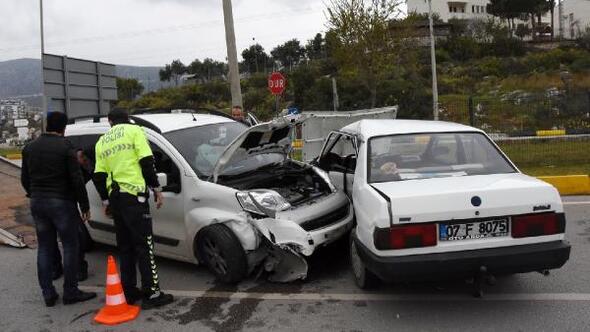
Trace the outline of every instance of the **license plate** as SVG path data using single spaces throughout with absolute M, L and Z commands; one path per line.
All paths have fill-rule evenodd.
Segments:
M 478 222 L 450 224 L 439 224 L 439 235 L 440 241 L 456 241 L 502 237 L 509 236 L 509 220 L 505 218 L 503 219 L 491 220 Z

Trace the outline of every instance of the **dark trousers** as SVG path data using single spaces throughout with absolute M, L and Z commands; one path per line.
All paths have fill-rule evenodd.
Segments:
M 119 251 L 121 278 L 124 291 L 128 292 L 137 286 L 136 265 L 138 266 L 141 276 L 143 294 L 147 296 L 160 291 L 158 279 L 157 268 L 155 263 L 152 227 L 152 221 L 149 209 L 149 204 L 146 202 L 140 203 L 135 195 L 113 191 L 110 198 L 110 206 L 114 221 L 115 226 L 117 246 Z
M 88 264 L 85 258 L 85 248 L 87 248 L 87 242 L 86 232 L 84 224 L 80 218 L 78 225 L 78 240 L 79 246 L 78 255 L 79 269 L 79 273 L 86 273 L 88 268 Z M 56 246 L 55 255 L 55 269 L 60 270 L 62 269 L 62 256 L 58 246 Z
M 38 246 L 38 254 L 37 263 L 39 283 L 42 289 L 44 298 L 49 298 L 55 295 L 56 291 L 52 281 L 53 271 L 56 264 L 55 259 L 55 253 L 57 249 L 57 236 L 58 234 L 63 246 L 64 256 L 64 297 L 70 297 L 75 295 L 78 289 L 77 273 L 79 269 L 78 254 L 79 250 L 78 235 L 78 224 L 80 219 L 77 207 L 75 203 L 67 200 L 52 198 L 33 198 L 31 201 L 31 211 L 36 227 Z

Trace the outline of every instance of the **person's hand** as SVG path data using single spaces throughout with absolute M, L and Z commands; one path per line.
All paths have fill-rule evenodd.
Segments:
M 90 220 L 91 216 L 91 214 L 89 210 L 85 212 L 82 212 L 81 214 L 81 218 L 84 223 L 88 222 Z
M 393 162 L 387 162 L 380 167 L 380 172 L 381 170 L 382 174 L 391 175 L 398 174 L 399 172 L 399 171 L 396 164 Z
M 163 197 L 162 192 L 156 191 L 154 192 L 155 198 L 155 200 L 156 208 L 159 209 L 163 206 Z

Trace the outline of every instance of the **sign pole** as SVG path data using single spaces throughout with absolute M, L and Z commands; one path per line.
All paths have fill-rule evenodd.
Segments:
M 280 106 L 280 95 L 284 93 L 286 86 L 287 81 L 283 74 L 279 72 L 273 72 L 268 78 L 268 87 L 271 94 L 275 96 L 275 107 L 278 115 Z
M 429 8 L 429 22 L 431 45 L 431 56 L 432 78 L 432 82 L 433 104 L 433 117 L 435 121 L 439 121 L 438 96 L 437 67 L 436 63 L 435 44 L 432 8 L 432 0 L 428 0 Z

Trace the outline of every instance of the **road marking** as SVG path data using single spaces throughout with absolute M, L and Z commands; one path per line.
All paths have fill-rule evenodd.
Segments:
M 485 301 L 553 301 L 586 302 L 590 301 L 590 293 L 527 293 L 484 294 L 484 298 L 475 298 L 467 294 L 382 294 L 360 293 L 297 293 L 289 294 L 283 293 L 233 292 L 164 290 L 164 292 L 171 294 L 177 297 L 190 298 L 220 298 L 234 300 L 250 299 L 255 300 L 280 301 L 345 301 L 349 302 L 358 301 L 387 302 L 458 302 Z M 81 290 L 100 292 L 105 290 L 103 288 L 97 287 L 80 286 Z
M 563 202 L 563 205 L 590 205 L 590 201 L 582 201 L 576 202 L 578 201 L 574 201 L 570 202 Z

